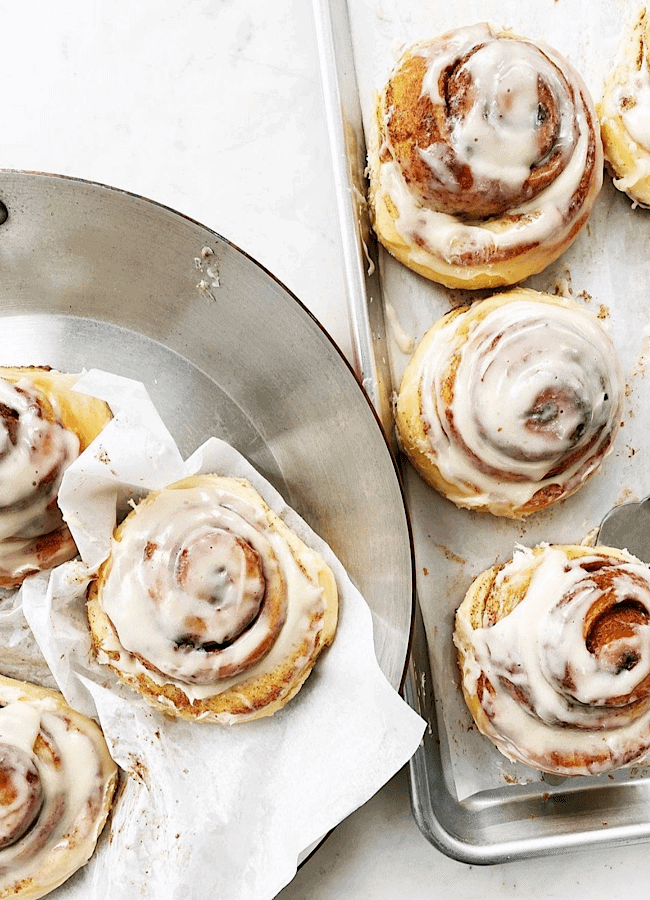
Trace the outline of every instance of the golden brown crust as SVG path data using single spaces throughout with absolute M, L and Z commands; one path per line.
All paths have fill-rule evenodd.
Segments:
M 0 782 L 5 788 L 0 794 L 0 897 L 33 900 L 46 895 L 63 883 L 88 861 L 108 818 L 118 779 L 118 770 L 110 756 L 100 728 L 91 720 L 69 707 L 60 693 L 31 684 L 0 676 Z
M 0 402 L 0 419 L 8 440 L 0 459 L 0 479 L 6 470 L 9 481 L 0 487 L 7 500 L 0 505 L 0 515 L 3 519 L 0 555 L 0 587 L 18 587 L 29 574 L 55 566 L 75 556 L 77 551 L 73 539 L 58 510 L 57 501 L 58 486 L 65 469 L 95 438 L 111 418 L 110 409 L 104 401 L 75 391 L 73 387 L 79 377 L 44 367 L 0 367 L 0 383 L 14 391 Z M 10 484 L 23 480 L 25 492 L 17 496 Z M 1 465 L 5 457 L 12 464 L 6 469 Z M 28 422 L 18 436 L 22 421 Z M 27 475 L 33 469 L 33 482 Z
M 515 518 L 531 514 L 571 495 L 590 477 L 609 450 L 619 426 L 623 399 L 623 384 L 615 350 L 596 318 L 577 305 L 547 294 L 517 288 L 453 310 L 434 323 L 420 341 L 403 375 L 394 412 L 401 447 L 421 476 L 439 492 L 459 506 Z M 578 370 L 585 391 L 578 397 L 569 386 Z M 484 374 L 502 372 L 502 377 L 488 389 Z M 562 415 L 567 423 L 571 413 L 574 429 L 563 432 Z M 513 407 L 511 416 L 503 409 Z
M 596 115 L 585 85 L 567 61 L 549 47 L 481 25 L 457 30 L 410 47 L 399 61 L 378 98 L 375 113 L 376 129 L 369 139 L 370 211 L 377 237 L 392 255 L 419 274 L 450 287 L 479 288 L 509 286 L 545 268 L 571 244 L 584 224 L 602 183 L 602 149 Z M 534 134 L 535 152 L 522 150 L 521 173 L 515 176 L 504 166 L 500 175 L 494 162 L 500 152 L 487 146 L 511 111 L 514 127 L 521 128 L 511 84 L 505 84 L 499 96 L 499 73 L 485 78 L 486 47 L 511 52 L 519 47 L 527 64 L 540 66 L 537 84 L 537 121 L 531 122 L 530 133 L 510 138 L 502 161 L 510 163 L 514 146 L 528 147 Z M 490 96 L 480 97 L 478 86 L 492 78 L 497 86 Z M 479 105 L 491 122 L 491 130 L 479 133 Z M 482 78 L 473 81 L 474 60 L 480 60 Z
M 274 513 L 245 480 L 206 475 L 183 479 L 166 489 L 166 495 L 199 489 L 225 491 L 230 495 L 243 500 L 265 520 L 262 529 L 271 531 L 286 546 L 289 556 L 282 565 L 296 566 L 299 583 L 314 595 L 315 602 L 309 601 L 302 616 L 306 618 L 295 636 L 288 635 L 294 618 L 286 609 L 287 604 L 303 602 L 291 596 L 293 577 L 285 578 L 282 601 L 286 620 L 275 646 L 266 646 L 261 657 L 252 659 L 237 676 L 229 677 L 229 670 L 224 668 L 227 678 L 217 677 L 213 684 L 199 683 L 199 692 L 192 690 L 192 685 L 162 674 L 155 660 L 138 659 L 140 665 L 133 665 L 133 657 L 121 647 L 116 628 L 104 609 L 106 588 L 116 555 L 120 553 L 124 538 L 138 521 L 137 512 L 160 502 L 162 491 L 148 496 L 116 530 L 113 554 L 100 569 L 97 580 L 90 585 L 87 605 L 90 628 L 96 656 L 110 666 L 122 681 L 139 691 L 151 705 L 163 712 L 186 719 L 232 723 L 270 715 L 285 705 L 298 691 L 308 676 L 322 650 L 333 641 L 338 615 L 338 594 L 334 575 L 320 555 L 306 546 L 281 518 Z M 208 656 L 215 652 L 207 641 L 206 652 Z M 275 655 L 276 649 L 286 644 L 286 650 Z
M 638 116 L 643 128 L 638 131 L 637 109 L 643 107 L 650 85 L 650 17 L 645 6 L 637 14 L 621 41 L 617 60 L 609 72 L 605 83 L 603 97 L 597 107 L 607 167 L 613 178 L 616 187 L 627 194 L 636 204 L 646 207 L 650 206 L 650 131 L 647 126 L 647 114 Z
M 453 129 L 457 122 L 470 116 L 477 101 L 477 88 L 464 64 L 467 60 L 467 53 L 454 65 L 441 70 L 437 88 L 445 104 L 435 103 L 426 89 L 425 82 L 431 61 L 423 56 L 407 52 L 387 83 L 382 111 L 386 138 L 406 180 L 425 202 L 432 203 L 437 210 L 452 215 L 480 219 L 500 215 L 534 198 L 557 177 L 566 161 L 566 153 L 557 141 L 560 124 L 560 112 L 548 84 L 542 82 L 539 86 L 539 104 L 544 113 L 538 132 L 538 157 L 524 183 L 515 187 L 504 181 L 493 182 L 488 191 L 477 179 L 469 162 L 461 157 L 454 146 Z M 438 147 L 461 190 L 450 192 L 448 183 L 427 164 L 424 153 Z M 566 92 L 570 90 L 562 73 L 558 73 Z
M 58 416 L 66 429 L 76 434 L 80 442 L 79 452 L 83 452 L 111 419 L 112 415 L 110 408 L 106 402 L 97 398 L 74 390 L 74 386 L 81 375 L 65 373 L 46 367 L 0 367 L 0 377 L 14 384 L 26 377 L 42 395 L 52 418 L 55 414 L 52 407 L 54 402 Z
M 643 758 L 650 749 L 650 680 L 642 660 L 649 650 L 644 636 L 650 622 L 650 570 L 627 552 L 613 548 L 572 545 L 542 545 L 531 550 L 520 550 L 512 560 L 491 567 L 474 580 L 456 614 L 455 637 L 464 698 L 478 728 L 506 756 L 547 772 L 568 775 L 607 772 Z

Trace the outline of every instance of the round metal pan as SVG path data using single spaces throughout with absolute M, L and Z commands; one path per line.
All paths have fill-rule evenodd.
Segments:
M 373 409 L 339 350 L 303 305 L 263 267 L 218 234 L 161 205 L 107 186 L 39 173 L 0 171 L 0 229 L 0 361 L 5 365 L 46 365 L 72 372 L 95 367 L 143 381 L 184 456 L 214 434 L 240 450 L 331 546 L 372 609 L 377 658 L 389 682 L 398 689 L 404 677 L 413 618 L 413 568 L 409 527 L 396 469 Z

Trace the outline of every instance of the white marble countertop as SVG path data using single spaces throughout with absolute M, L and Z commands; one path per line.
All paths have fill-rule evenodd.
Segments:
M 331 171 L 310 2 L 301 0 L 150 0 L 128 3 L 118 0 L 62 0 L 52 4 L 1 4 L 3 72 L 0 166 L 77 176 L 126 189 L 172 207 L 222 234 L 264 264 L 313 311 L 346 355 L 351 350 Z M 609 849 L 483 868 L 462 865 L 441 855 L 420 834 L 410 814 L 406 771 L 402 771 L 366 805 L 340 825 L 280 895 L 285 900 L 320 900 L 406 897 L 467 899 L 500 897 L 565 898 L 588 891 L 593 899 L 647 897 L 650 857 L 645 846 Z

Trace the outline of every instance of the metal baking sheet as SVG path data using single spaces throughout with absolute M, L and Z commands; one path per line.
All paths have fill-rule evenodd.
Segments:
M 637 210 L 607 181 L 585 233 L 570 252 L 527 285 L 540 290 L 572 296 L 598 313 L 612 331 L 623 358 L 628 390 L 625 426 L 616 448 L 597 477 L 564 507 L 515 524 L 457 510 L 427 487 L 406 463 L 402 469 L 414 538 L 418 603 L 406 698 L 429 723 L 423 743 L 411 761 L 412 813 L 425 836 L 442 852 L 465 863 L 484 864 L 600 846 L 650 840 L 650 779 L 645 765 L 598 778 L 561 779 L 510 766 L 475 728 L 461 698 L 451 639 L 453 615 L 473 577 L 496 560 L 509 558 L 515 542 L 534 544 L 541 540 L 579 542 L 598 526 L 605 512 L 618 502 L 650 494 L 650 475 L 639 460 L 648 446 L 641 414 L 650 404 L 645 368 L 649 356 L 645 290 L 648 257 L 647 214 Z M 448 5 L 383 2 L 379 0 L 313 0 L 347 277 L 348 297 L 356 327 L 358 365 L 388 432 L 392 433 L 391 399 L 408 357 L 402 351 L 404 331 L 417 339 L 434 319 L 462 299 L 461 292 L 449 292 L 427 283 L 378 250 L 369 226 L 366 208 L 364 117 L 368 120 L 373 89 L 379 89 L 401 46 L 451 27 L 487 19 L 522 34 L 538 35 L 569 56 L 588 81 L 596 100 L 606 60 L 611 58 L 632 3 L 560 4 L 547 0 L 489 7 L 467 0 Z M 473 769 L 479 787 L 471 789 L 457 777 L 462 767 L 466 777 Z

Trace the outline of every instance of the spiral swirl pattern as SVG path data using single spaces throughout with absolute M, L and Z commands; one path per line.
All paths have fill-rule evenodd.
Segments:
M 465 696 L 479 727 L 505 755 L 542 770 L 562 774 L 598 774 L 640 760 L 650 751 L 650 568 L 627 553 L 616 549 L 544 545 L 531 550 L 520 548 L 510 562 L 487 571 L 474 582 L 457 613 L 454 639 L 458 648 Z
M 107 817 L 117 778 L 117 769 L 110 757 L 102 735 L 94 723 L 70 709 L 59 694 L 0 676 L 0 897 L 36 898 L 43 896 L 65 881 L 90 858 Z
M 56 500 L 63 471 L 78 456 L 79 440 L 48 414 L 40 396 L 26 384 L 18 386 L 0 379 L 0 563 L 4 586 L 12 586 L 19 573 L 15 571 L 23 562 L 28 570 L 36 571 L 39 567 L 34 541 L 48 534 L 52 545 L 57 544 L 56 560 L 73 557 L 76 552 L 72 538 L 64 524 Z
M 100 659 L 108 662 L 122 679 L 141 690 L 150 703 L 174 708 L 180 715 L 229 721 L 269 714 L 292 696 L 305 679 L 322 648 L 332 640 L 336 617 L 336 591 L 331 573 L 317 554 L 296 538 L 247 482 L 215 476 L 194 476 L 149 496 L 131 513 L 116 532 L 113 551 L 89 594 L 89 617 Z
M 397 403 L 397 423 L 403 448 L 426 479 L 458 505 L 515 517 L 526 515 L 575 492 L 596 469 L 610 448 L 619 425 L 623 401 L 623 378 L 612 343 L 597 318 L 580 307 L 525 289 L 518 289 L 449 313 L 425 335 L 405 372 Z
M 397 258 L 425 276 L 452 287 L 492 287 L 514 283 L 544 268 L 570 245 L 587 218 L 602 183 L 602 148 L 594 106 L 578 73 L 552 48 L 477 24 L 410 47 L 392 73 L 378 101 L 376 133 L 370 144 L 371 209 L 378 237 Z
M 0 587 L 16 587 L 28 574 L 52 567 L 75 556 L 77 551 L 72 537 L 62 518 L 57 502 L 59 487 L 65 470 L 108 421 L 111 413 L 103 402 L 71 391 L 76 377 L 46 369 L 0 369 Z

